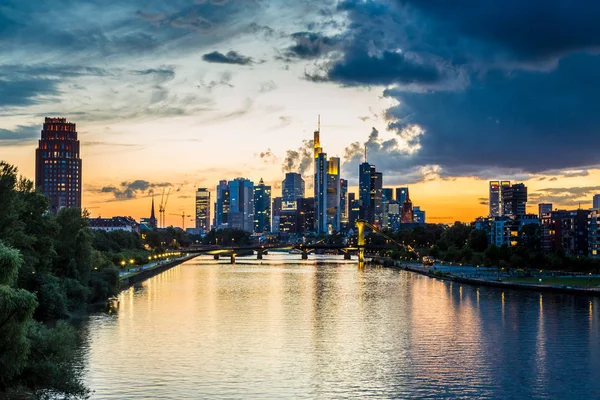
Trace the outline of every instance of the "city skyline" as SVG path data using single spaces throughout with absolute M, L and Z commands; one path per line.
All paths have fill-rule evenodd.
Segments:
M 310 163 L 304 162 L 318 113 L 322 115 L 322 145 L 331 157 L 340 157 L 341 176 L 349 180 L 349 192 L 357 192 L 358 180 L 354 174 L 367 144 L 370 161 L 385 175 L 385 187 L 411 186 L 411 194 L 434 222 L 468 221 L 487 213 L 487 181 L 498 177 L 523 183 L 530 189 L 528 212 L 535 213 L 535 203 L 547 202 L 563 208 L 591 204 L 591 196 L 600 190 L 600 160 L 593 150 L 598 142 L 595 96 L 588 83 L 596 79 L 598 58 L 581 30 L 572 30 L 568 44 L 545 36 L 557 19 L 571 27 L 563 9 L 550 2 L 541 18 L 532 7 L 518 12 L 518 3 L 510 3 L 501 12 L 519 16 L 519 27 L 535 20 L 525 41 L 507 33 L 506 17 L 476 27 L 474 21 L 486 21 L 488 3 L 475 1 L 469 15 L 444 25 L 445 6 L 429 6 L 410 0 L 403 7 L 393 1 L 304 2 L 288 5 L 283 16 L 279 1 L 182 1 L 147 4 L 138 0 L 106 7 L 100 2 L 71 3 L 63 0 L 51 4 L 34 2 L 9 4 L 3 12 L 5 31 L 1 42 L 11 57 L 0 60 L 0 93 L 6 93 L 0 104 L 0 158 L 17 166 L 23 175 L 34 180 L 33 156 L 44 116 L 63 117 L 77 124 L 84 167 L 82 204 L 95 216 L 130 215 L 136 218 L 147 216 L 149 189 L 171 184 L 170 212 L 192 214 L 196 187 L 212 188 L 217 180 L 246 176 L 256 181 L 261 177 L 278 194 L 282 173 L 302 171 L 310 194 Z M 447 37 L 456 45 L 448 46 L 435 38 Z M 177 225 L 179 217 L 167 215 L 168 224 Z M 414 28 L 419 35 L 404 34 Z

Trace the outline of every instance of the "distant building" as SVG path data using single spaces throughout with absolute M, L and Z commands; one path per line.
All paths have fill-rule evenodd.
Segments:
M 389 204 L 394 201 L 393 196 L 393 188 L 382 188 L 382 199 L 381 222 L 381 229 L 391 229 L 391 222 L 388 215 L 389 213 Z
M 600 194 L 595 194 L 593 198 L 593 209 L 600 209 Z
M 88 226 L 91 230 L 101 230 L 109 232 L 114 231 L 140 232 L 140 225 L 131 217 L 125 217 L 118 216 L 110 218 L 90 218 L 87 220 Z
M 504 185 L 501 188 L 502 216 L 509 216 L 518 217 L 526 214 L 526 206 L 528 197 L 527 194 L 527 187 L 522 183 L 520 184 L 513 184 L 512 186 Z
M 312 231 L 314 226 L 315 212 L 315 205 L 314 198 L 301 198 L 297 200 L 296 212 L 296 216 L 297 220 L 296 225 L 297 233 L 306 233 Z
M 252 233 L 254 229 L 254 183 L 248 179 L 242 178 L 237 178 L 232 181 L 228 181 L 230 202 L 229 209 L 229 227 L 241 229 Z
M 500 206 L 500 181 L 490 181 L 489 184 L 489 217 L 497 217 L 501 215 Z
M 195 199 L 195 228 L 199 230 L 200 232 L 205 233 L 209 232 L 211 227 L 210 222 L 211 222 L 210 211 L 211 198 L 210 193 L 207 188 L 198 188 L 196 192 Z
M 254 232 L 258 233 L 271 232 L 271 186 L 266 186 L 262 178 L 261 179 L 258 185 L 254 187 Z
M 596 259 L 600 259 L 600 208 L 595 208 L 589 212 L 588 217 L 588 256 Z
M 286 172 L 285 178 L 282 183 L 282 195 L 283 201 L 290 202 L 294 202 L 298 199 L 305 197 L 305 182 L 302 177 L 300 173 Z
M 227 227 L 229 222 L 229 218 L 228 217 L 230 209 L 230 194 L 228 182 L 225 180 L 221 180 L 216 188 L 215 215 L 213 226 L 217 229 L 222 229 Z
M 345 179 L 340 179 L 340 229 L 345 230 L 348 228 L 349 215 L 348 192 L 348 181 Z
M 361 206 L 360 218 L 367 220 L 368 222 L 377 226 L 381 226 L 382 220 L 382 213 L 383 209 L 382 205 L 383 197 L 382 187 L 383 181 L 382 173 L 376 171 L 376 167 L 366 162 L 359 165 L 359 198 Z
M 355 229 L 356 223 L 359 218 L 360 212 L 360 201 L 356 199 L 356 193 L 348 193 L 348 203 L 349 207 L 348 222 L 348 229 Z
M 511 247 L 517 246 L 521 239 L 522 229 L 525 225 L 531 224 L 540 225 L 540 221 L 535 214 L 527 214 L 517 218 L 508 217 L 502 216 L 498 217 L 480 218 L 476 219 L 476 229 L 483 230 L 487 233 L 489 243 L 500 247 L 504 245 Z
M 272 214 L 272 232 L 276 233 L 279 232 L 279 219 L 283 206 L 283 201 L 282 197 L 275 197 L 272 201 L 272 206 L 271 210 Z
M 403 205 L 407 197 L 408 193 L 408 187 L 399 187 L 401 188 L 396 188 L 396 193 L 395 200 L 401 205 Z
M 542 203 L 538 204 L 538 217 L 541 221 L 543 214 L 550 213 L 552 212 L 553 208 L 553 204 L 551 203 Z
M 388 229 L 393 231 L 397 231 L 400 229 L 402 205 L 396 200 L 392 200 L 394 201 L 389 202 L 387 211 Z
M 328 160 L 327 181 L 327 207 L 326 211 L 327 229 L 327 233 L 331 234 L 331 233 L 341 230 L 341 184 L 339 170 L 340 172 L 340 159 L 336 157 L 332 157 Z
M 82 161 L 80 157 L 80 145 L 75 123 L 70 123 L 64 118 L 50 118 L 46 117 L 36 151 L 36 166 L 35 185 L 50 199 L 50 211 L 55 214 L 62 208 L 81 207 L 82 177 Z
M 149 218 L 142 218 L 140 222 L 140 226 L 145 229 L 149 230 L 157 228 L 157 220 L 155 216 L 154 194 L 152 194 L 151 212 Z
M 566 254 L 575 256 L 588 254 L 588 223 L 593 221 L 588 221 L 589 210 L 556 210 L 549 213 L 544 214 L 542 221 L 542 249 L 546 252 L 555 252 L 562 249 Z
M 426 222 L 426 213 L 423 209 L 422 211 L 419 206 L 414 206 L 413 210 L 414 222 L 415 223 L 421 224 L 425 224 Z
M 404 224 L 410 224 L 414 223 L 414 212 L 412 202 L 410 199 L 408 189 L 407 187 L 406 193 L 406 197 L 404 203 L 402 204 L 401 215 L 401 223 Z

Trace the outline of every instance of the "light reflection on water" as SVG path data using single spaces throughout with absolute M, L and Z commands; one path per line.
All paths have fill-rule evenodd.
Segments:
M 359 269 L 352 263 L 299 262 L 298 256 L 269 255 L 263 262 L 239 258 L 237 266 L 202 258 L 185 263 L 120 294 L 120 309 L 116 315 L 95 314 L 84 326 L 87 381 L 98 399 L 297 398 L 519 398 L 585 399 L 600 398 L 600 336 L 594 326 L 598 326 L 598 299 L 482 288 L 440 281 L 408 272 L 370 267 Z

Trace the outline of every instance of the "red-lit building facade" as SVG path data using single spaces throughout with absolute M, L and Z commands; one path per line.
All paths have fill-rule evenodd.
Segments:
M 62 208 L 81 207 L 82 169 L 82 162 L 80 156 L 80 143 L 77 136 L 76 125 L 69 122 L 64 118 L 45 118 L 40 140 L 36 153 L 36 186 L 50 198 L 50 211 L 56 213 Z

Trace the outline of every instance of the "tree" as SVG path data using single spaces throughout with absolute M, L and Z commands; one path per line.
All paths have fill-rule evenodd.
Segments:
M 29 342 L 26 336 L 28 324 L 32 322 L 32 318 L 37 302 L 34 295 L 22 289 L 14 288 L 19 268 L 23 265 L 23 260 L 18 250 L 10 248 L 0 242 L 0 392 L 10 386 L 15 377 L 25 368 L 30 350 Z
M 477 252 L 484 252 L 488 247 L 488 238 L 486 232 L 483 230 L 475 229 L 470 232 L 467 243 L 470 248 Z

